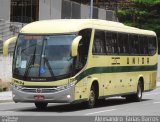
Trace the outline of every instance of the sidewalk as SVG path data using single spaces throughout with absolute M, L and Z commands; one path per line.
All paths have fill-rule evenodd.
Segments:
M 8 101 L 12 101 L 12 92 L 10 91 L 6 91 L 8 92 L 0 92 L 0 103 L 3 102 Z M 157 87 L 160 87 L 160 82 L 157 82 Z
M 160 87 L 160 81 L 158 82 L 157 83 L 157 87 Z
M 0 103 L 3 102 L 8 101 L 12 101 L 12 92 L 10 91 L 6 91 L 8 92 L 0 92 Z

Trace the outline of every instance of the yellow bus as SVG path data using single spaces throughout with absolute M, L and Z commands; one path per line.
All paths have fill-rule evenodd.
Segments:
M 10 43 L 16 42 L 13 58 L 13 64 L 12 69 L 13 77 L 11 85 L 13 96 L 13 100 L 16 102 L 27 102 L 34 103 L 37 108 L 42 109 L 46 107 L 48 103 L 77 103 L 82 102 L 86 103 L 87 107 L 91 108 L 95 106 L 96 102 L 107 97 L 116 96 L 120 96 L 124 97 L 128 100 L 137 101 L 141 101 L 143 92 L 152 90 L 156 88 L 157 62 L 158 53 L 156 36 L 155 32 L 131 27 L 125 25 L 121 23 L 94 19 L 66 19 L 62 20 L 48 20 L 33 22 L 23 27 L 17 37 L 13 37 L 4 42 L 3 51 L 5 57 L 8 53 L 8 47 Z

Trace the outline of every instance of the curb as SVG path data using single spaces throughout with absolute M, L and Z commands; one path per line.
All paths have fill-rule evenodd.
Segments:
M 0 100 L 0 104 L 3 103 L 14 102 L 13 100 Z

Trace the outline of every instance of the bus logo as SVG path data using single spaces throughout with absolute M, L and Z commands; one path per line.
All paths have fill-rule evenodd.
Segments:
M 42 89 L 41 88 L 37 88 L 36 91 L 38 93 L 42 93 Z
M 112 65 L 120 65 L 119 61 L 120 59 L 120 57 L 112 57 L 113 63 L 112 61 Z

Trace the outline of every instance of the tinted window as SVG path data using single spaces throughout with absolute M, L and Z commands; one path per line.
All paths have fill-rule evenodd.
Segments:
M 113 54 L 117 54 L 118 52 L 118 46 L 117 33 L 112 33 L 112 40 L 111 38 L 113 49 Z
M 157 46 L 156 43 L 156 37 L 148 37 L 148 51 L 150 55 L 154 54 L 156 51 Z
M 112 33 L 110 32 L 106 32 L 106 50 L 107 54 L 110 54 L 114 53 L 114 45 L 112 43 Z
M 121 54 L 127 54 L 129 51 L 128 36 L 128 34 L 120 33 L 118 33 L 118 52 Z
M 148 55 L 148 40 L 147 36 L 144 36 L 140 35 L 139 38 L 139 45 L 140 49 L 139 52 L 140 50 L 140 55 Z
M 93 54 L 99 54 L 116 55 L 116 54 L 123 55 L 129 55 L 127 54 L 136 55 L 152 55 L 156 52 L 157 46 L 156 41 L 156 37 L 152 36 L 141 35 L 135 34 L 121 33 L 105 31 L 101 31 L 97 30 L 95 33 L 94 43 L 93 48 Z
M 134 35 L 130 34 L 129 37 L 129 43 L 130 47 L 129 45 L 130 53 L 133 54 L 137 54 L 135 55 L 139 54 L 139 48 L 138 35 Z
M 92 49 L 93 54 L 105 54 L 106 50 L 105 52 L 105 32 L 103 31 L 96 31 L 95 34 L 93 46 L 93 51 Z
M 91 29 L 84 29 L 86 30 L 81 30 L 78 35 L 82 36 L 82 38 L 79 43 L 78 50 L 78 54 L 76 58 L 76 66 L 75 64 L 76 69 L 76 73 L 80 71 L 85 65 L 88 57 L 88 53 L 90 41 L 91 33 L 92 32 Z

